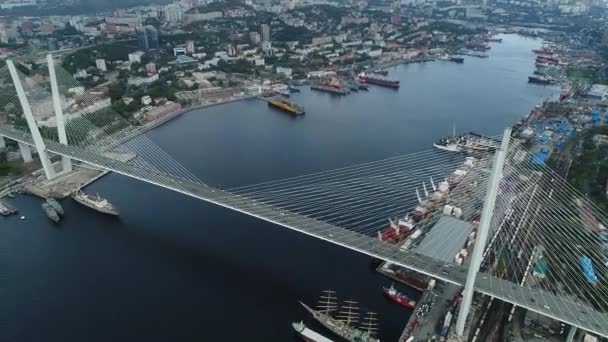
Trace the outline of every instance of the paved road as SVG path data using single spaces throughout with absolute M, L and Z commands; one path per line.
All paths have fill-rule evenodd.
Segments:
M 105 157 L 79 147 L 63 145 L 47 140 L 47 151 L 61 155 L 174 191 L 237 211 L 329 242 L 378 259 L 385 260 L 443 281 L 462 286 L 465 282 L 467 271 L 465 267 L 445 263 L 424 256 L 404 252 L 397 246 L 381 242 L 376 239 L 298 214 L 287 212 L 254 200 L 201 184 L 181 179 L 149 169 Z M 476 291 L 542 314 L 608 338 L 608 314 L 598 312 L 590 306 L 568 298 L 560 298 L 544 290 L 521 287 L 509 281 L 480 273 L 475 284 Z M 33 146 L 33 141 L 29 135 L 0 126 L 0 135 Z

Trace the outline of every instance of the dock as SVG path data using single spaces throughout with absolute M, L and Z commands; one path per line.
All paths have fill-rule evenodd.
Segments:
M 7 203 L 0 200 L 0 215 L 3 216 L 8 216 L 14 214 L 15 214 L 18 212 L 17 208 Z

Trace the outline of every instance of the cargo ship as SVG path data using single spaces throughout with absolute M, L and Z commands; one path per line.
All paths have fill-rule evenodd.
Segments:
M 411 309 L 414 309 L 416 306 L 416 301 L 410 299 L 409 297 L 402 293 L 398 291 L 394 288 L 394 284 L 393 286 L 392 284 L 390 288 L 384 287 L 383 288 L 384 293 L 388 298 L 404 307 Z
M 96 197 L 86 194 L 82 191 L 78 191 L 71 196 L 77 202 L 83 205 L 100 212 L 106 214 L 118 216 L 119 212 L 116 207 L 115 207 L 105 199 L 101 198 L 98 194 Z
M 333 341 L 318 333 L 310 329 L 302 322 L 296 322 L 292 323 L 292 327 L 304 341 L 311 342 L 333 342 Z
M 56 210 L 51 206 L 47 203 L 46 202 L 41 205 L 43 210 L 49 219 L 56 223 L 59 223 L 60 219 L 60 217 Z
M 394 264 L 387 262 L 381 266 L 379 271 L 383 274 L 393 279 L 403 283 L 417 290 L 422 291 L 426 290 L 428 286 L 429 280 L 426 276 L 422 275 L 410 270 L 406 269 Z
M 303 107 L 288 101 L 283 100 L 279 99 L 271 99 L 268 101 L 268 105 L 279 109 L 292 114 L 299 115 L 305 114 L 304 108 Z
M 311 84 L 311 89 L 315 90 L 324 91 L 332 93 L 341 95 L 345 95 L 349 94 L 350 91 L 342 86 L 339 81 L 335 80 L 333 80 L 329 82 L 321 82 L 313 84 Z
M 392 88 L 399 88 L 400 84 L 401 83 L 397 80 L 392 79 L 384 77 L 380 75 L 373 75 L 361 74 L 359 77 L 365 81 L 366 83 Z
M 546 85 L 550 85 L 555 83 L 555 81 L 551 78 L 543 76 L 529 76 L 528 79 L 528 83 L 532 83 Z
M 300 303 L 313 317 L 313 318 L 331 332 L 347 341 L 354 342 L 379 342 L 379 339 L 373 337 L 377 329 L 377 320 L 374 313 L 368 313 L 366 320 L 362 325 L 365 329 L 359 329 L 353 325 L 359 320 L 358 308 L 354 305 L 358 303 L 351 301 L 344 301 L 345 305 L 342 306 L 334 318 L 333 314 L 339 307 L 335 301 L 334 291 L 327 290 L 321 298 L 318 305 L 318 310 L 313 309 L 301 302 Z
M 540 49 L 536 49 L 532 50 L 535 54 L 540 55 L 542 55 L 549 56 L 554 54 L 554 51 L 546 47 L 544 47 Z

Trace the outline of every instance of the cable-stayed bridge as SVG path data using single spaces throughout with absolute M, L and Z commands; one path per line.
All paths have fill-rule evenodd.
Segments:
M 608 337 L 608 273 L 606 247 L 608 237 L 601 222 L 606 222 L 606 214 L 587 200 L 544 164 L 536 161 L 528 151 L 505 134 L 502 149 L 482 151 L 473 159 L 466 159 L 446 152 L 428 151 L 281 180 L 222 190 L 205 184 L 124 119 L 107 107 L 95 108 L 95 95 L 88 93 L 66 72 L 50 64 L 50 81 L 23 74 L 9 62 L 9 67 L 1 70 L 0 136 L 34 147 L 38 152 L 48 177 L 55 176 L 48 154 L 62 156 L 64 170 L 73 160 L 92 165 L 228 208 L 427 275 L 467 288 L 551 317 L 582 329 Z M 437 239 L 437 222 L 447 216 L 444 205 L 459 208 L 460 214 L 454 219 L 477 227 L 478 237 L 470 261 L 462 266 L 438 256 L 437 251 L 460 250 L 467 241 L 457 238 L 463 235 L 457 226 L 448 226 Z M 421 233 L 422 244 L 416 241 L 408 249 L 377 239 L 378 232 L 387 228 L 388 218 L 411 222 Z M 115 153 L 130 153 L 137 157 L 127 161 L 114 158 Z M 592 272 L 586 264 L 586 259 L 591 261 Z M 468 299 L 465 291 L 464 308 Z

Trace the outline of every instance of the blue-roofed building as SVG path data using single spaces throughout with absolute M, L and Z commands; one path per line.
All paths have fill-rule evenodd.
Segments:
M 176 59 L 177 64 L 184 64 L 197 62 L 197 60 L 193 58 L 186 55 L 178 55 Z
M 546 160 L 548 156 L 548 149 L 547 151 L 543 151 L 541 150 L 532 156 L 532 164 L 536 166 L 544 165 Z
M 592 284 L 596 284 L 598 282 L 598 278 L 594 270 L 591 259 L 590 258 L 586 256 L 582 256 L 581 258 L 580 256 L 580 263 L 583 270 L 583 272 L 588 282 Z

